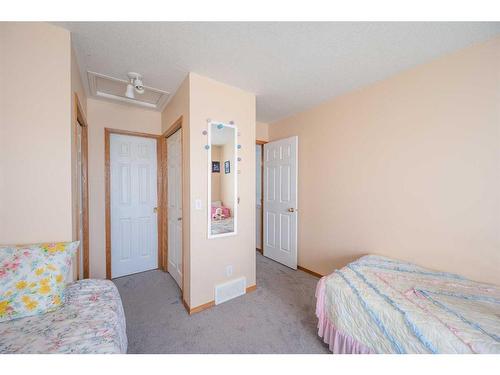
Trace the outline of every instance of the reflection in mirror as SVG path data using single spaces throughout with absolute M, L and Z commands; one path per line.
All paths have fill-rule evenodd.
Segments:
M 237 169 L 236 150 L 236 136 L 237 132 L 235 126 L 218 123 L 211 123 L 209 135 L 210 146 L 209 180 L 210 194 L 209 238 L 226 235 L 236 234 L 237 191 L 236 182 Z

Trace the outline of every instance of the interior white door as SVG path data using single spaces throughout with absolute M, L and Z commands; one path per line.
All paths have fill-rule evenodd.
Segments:
M 168 211 L 167 228 L 168 232 L 167 236 L 168 240 L 168 271 L 172 276 L 182 290 L 182 162 L 181 129 L 180 129 L 167 138 L 167 171 Z
M 298 136 L 288 138 L 264 144 L 264 255 L 293 269 L 297 269 L 297 228 L 298 216 L 297 182 L 298 164 L 297 160 L 298 154 Z
M 117 134 L 110 134 L 110 167 L 111 179 L 110 183 L 111 223 L 111 255 L 112 277 L 118 277 L 158 268 L 157 197 L 157 139 Z
M 260 145 L 256 145 L 256 248 L 262 250 L 262 154 L 263 146 L 259 144 Z

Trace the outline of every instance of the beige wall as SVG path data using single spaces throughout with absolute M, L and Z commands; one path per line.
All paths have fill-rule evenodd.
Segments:
M 212 201 L 222 200 L 221 195 L 221 171 L 219 172 L 212 172 L 211 177 L 211 191 Z M 211 153 L 212 161 L 221 161 L 221 146 L 212 145 L 211 149 Z
M 405 72 L 386 80 L 338 98 L 270 126 L 270 138 L 274 140 L 292 135 L 299 135 L 299 265 L 325 274 L 364 254 L 374 253 L 414 262 L 434 269 L 457 272 L 478 280 L 500 284 L 500 37 L 489 42 L 466 49 Z
M 246 277 L 248 286 L 255 284 L 255 164 L 254 160 L 255 128 L 255 96 L 236 88 L 228 86 L 196 74 L 190 73 L 162 113 L 162 131 L 166 131 L 179 117 L 183 116 L 183 179 L 184 189 L 183 204 L 185 208 L 183 219 L 184 281 L 183 296 L 188 305 L 193 308 L 214 300 L 214 288 L 217 284 L 242 276 Z M 234 121 L 241 134 L 239 141 L 242 146 L 239 154 L 243 160 L 240 165 L 239 184 L 239 195 L 241 199 L 239 210 L 238 234 L 234 236 L 208 240 L 207 225 L 209 204 L 208 199 L 208 151 L 204 148 L 208 137 L 201 132 L 207 128 L 207 120 L 209 119 L 225 122 Z M 200 199 L 203 203 L 203 210 L 195 210 L 195 199 Z M 233 265 L 233 275 L 228 278 L 225 273 L 227 265 Z
M 229 208 L 232 216 L 233 216 L 234 204 L 234 150 L 235 146 L 233 142 L 226 144 L 217 146 L 213 145 L 211 148 L 212 160 L 220 162 L 220 173 L 211 173 L 211 190 L 212 202 L 218 200 L 222 201 L 223 206 Z M 231 164 L 230 169 L 230 173 L 226 174 L 224 162 L 230 160 Z
M 255 285 L 255 163 L 254 159 L 255 147 L 255 95 L 195 74 L 190 74 L 190 158 L 191 200 L 200 199 L 203 203 L 203 210 L 197 210 L 191 204 L 190 257 L 191 284 L 189 304 L 192 308 L 214 300 L 214 285 L 243 276 L 247 278 L 247 285 Z M 243 159 L 239 166 L 240 172 L 238 181 L 240 202 L 238 209 L 238 232 L 235 236 L 213 239 L 207 239 L 207 222 L 209 205 L 207 201 L 208 152 L 204 148 L 208 137 L 202 134 L 202 130 L 207 128 L 207 118 L 223 122 L 234 121 L 240 133 L 239 142 L 242 146 L 239 155 Z M 233 265 L 233 275 L 228 278 L 225 273 L 227 265 Z
M 269 124 L 261 122 L 256 122 L 256 140 L 264 141 L 268 141 L 269 139 Z
M 234 142 L 232 142 L 221 146 L 221 168 L 220 177 L 221 199 L 224 206 L 230 209 L 231 216 L 234 216 L 234 172 L 235 174 L 234 165 L 234 151 L 235 147 Z M 225 171 L 224 161 L 230 161 L 230 173 L 226 174 Z
M 76 93 L 78 96 L 81 104 L 83 108 L 83 111 L 86 115 L 87 109 L 87 100 L 83 84 L 81 78 L 80 73 L 80 69 L 76 57 L 75 53 L 73 48 L 71 48 L 71 89 L 72 93 Z M 72 105 L 73 107 L 73 100 Z
M 72 239 L 71 128 L 71 57 L 70 34 L 67 30 L 48 24 L 40 23 L 0 23 L 0 83 L 3 88 L 0 92 L 0 243 L 23 243 Z
M 104 140 L 105 128 L 109 128 L 155 134 L 161 134 L 161 113 L 135 107 L 87 98 L 87 110 L 89 150 L 89 217 L 90 277 L 95 278 L 106 278 L 105 255 L 105 167 L 104 163 L 105 157 Z

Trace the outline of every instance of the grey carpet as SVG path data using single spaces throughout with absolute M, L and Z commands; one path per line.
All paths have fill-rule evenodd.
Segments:
M 304 272 L 292 270 L 257 253 L 257 290 L 189 317 L 181 301 L 179 289 L 170 275 L 158 270 L 146 272 L 113 280 L 117 286 L 122 297 L 127 323 L 128 353 L 328 353 L 328 349 L 319 338 L 316 331 L 315 302 L 314 292 L 318 279 Z

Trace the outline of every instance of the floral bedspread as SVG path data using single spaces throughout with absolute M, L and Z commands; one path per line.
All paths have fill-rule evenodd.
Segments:
M 322 303 L 318 310 L 324 309 L 328 323 L 340 332 L 375 353 L 500 353 L 500 286 L 475 282 L 454 274 L 432 271 L 413 264 L 379 256 L 370 255 L 363 257 L 328 276 L 320 280 L 318 291 L 318 303 Z
M 87 279 L 69 284 L 65 291 L 65 303 L 61 308 L 55 311 L 39 315 L 22 318 L 0 323 L 0 353 L 126 353 L 127 343 L 125 318 L 120 296 L 118 290 L 111 281 Z

